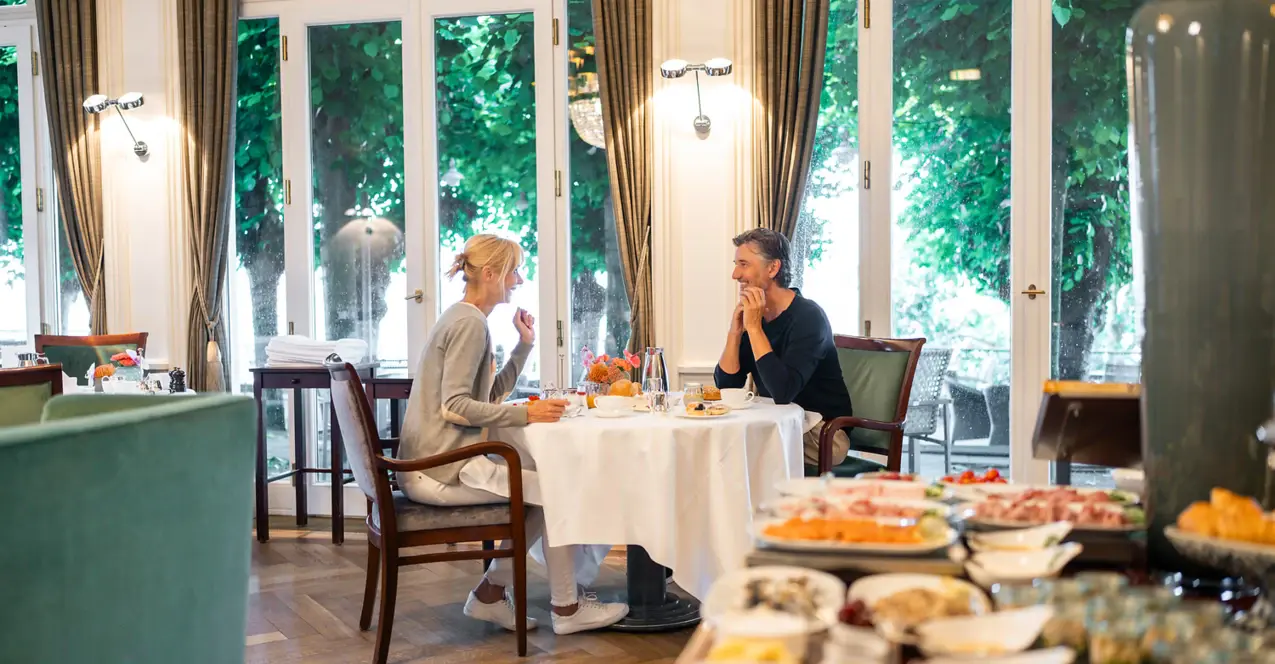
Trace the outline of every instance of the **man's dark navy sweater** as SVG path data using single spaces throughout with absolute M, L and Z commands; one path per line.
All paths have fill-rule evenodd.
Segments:
M 719 365 L 714 371 L 718 388 L 741 388 L 745 386 L 747 375 L 752 374 L 758 395 L 773 398 L 777 404 L 795 403 L 807 411 L 819 413 L 826 422 L 835 417 L 852 415 L 851 399 L 843 379 L 830 324 L 823 310 L 814 302 L 805 298 L 795 289 L 796 296 L 790 306 L 772 321 L 763 321 L 762 328 L 773 350 L 759 360 L 755 360 L 748 333 L 743 334 L 739 355 L 740 372 L 733 374 L 725 373 Z

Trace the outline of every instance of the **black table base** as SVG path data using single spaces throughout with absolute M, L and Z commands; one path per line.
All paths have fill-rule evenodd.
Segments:
M 627 546 L 627 600 L 631 610 L 625 619 L 613 625 L 611 629 L 622 632 L 661 632 L 674 631 L 693 627 L 700 622 L 699 605 L 695 600 L 676 596 L 668 591 L 668 570 L 654 562 L 643 548 L 638 546 Z

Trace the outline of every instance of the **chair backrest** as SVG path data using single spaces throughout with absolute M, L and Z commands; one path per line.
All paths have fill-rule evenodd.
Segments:
M 905 434 L 929 435 L 937 432 L 938 413 L 941 406 L 933 404 L 918 405 L 918 402 L 933 402 L 939 398 L 952 354 L 951 348 L 926 347 L 921 351 L 912 387 L 904 429 Z
M 908 400 L 924 339 L 889 339 L 836 335 L 834 339 L 844 381 L 851 397 L 854 415 L 860 418 L 902 425 L 907 412 Z M 850 434 L 851 448 L 890 451 L 892 433 L 855 427 Z
M 53 364 L 9 369 L 0 369 L 0 427 L 12 426 L 35 423 L 39 421 L 45 404 L 54 396 L 63 394 L 62 365 Z
M 376 468 L 375 458 L 381 454 L 374 416 L 363 386 L 352 364 L 327 364 L 331 377 L 330 393 L 346 455 L 358 486 L 377 507 L 385 506 L 392 510 L 393 501 L 387 473 Z
M 50 362 L 62 364 L 66 374 L 78 380 L 84 377 L 90 366 L 109 363 L 111 356 L 124 351 L 145 348 L 148 336 L 146 332 L 137 333 L 79 336 L 47 335 L 38 334 L 34 336 L 35 352 L 44 354 Z
M 0 603 L 0 662 L 128 662 L 136 664 L 210 664 L 243 661 L 250 574 L 253 493 L 245 481 L 253 473 L 256 423 L 254 400 L 242 396 L 76 395 L 57 396 L 46 404 L 42 423 L 0 430 L 0 516 L 11 534 L 0 549 L 4 601 Z

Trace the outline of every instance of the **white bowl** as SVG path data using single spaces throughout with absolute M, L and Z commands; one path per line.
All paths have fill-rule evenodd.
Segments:
M 844 604 L 846 586 L 840 579 L 828 573 L 807 568 L 784 566 L 764 566 L 741 569 L 724 575 L 714 583 L 700 608 L 702 619 L 712 625 L 735 620 L 742 616 L 757 614 L 765 616 L 784 615 L 768 609 L 743 609 L 749 582 L 761 579 L 776 581 L 792 578 L 805 578 L 814 595 L 815 605 L 815 621 L 802 621 L 808 624 L 806 632 L 820 630 L 838 623 L 837 615 Z
M 620 396 L 600 396 L 595 398 L 595 405 L 599 411 L 611 413 L 616 413 L 632 411 L 633 401 L 632 397 Z
M 981 586 L 987 588 L 998 582 L 1017 582 L 1056 577 L 1068 563 L 1083 551 L 1083 545 L 1074 542 L 1043 549 L 1028 551 L 984 551 L 976 553 L 965 563 L 968 576 Z
M 927 664 L 968 664 L 972 661 L 977 661 L 983 664 L 1072 664 L 1075 660 L 1075 652 L 1070 648 L 1061 646 L 1053 648 L 1027 651 L 1009 655 L 981 657 L 976 658 L 956 657 L 937 657 L 926 659 Z
M 1035 642 L 1046 623 L 1052 618 L 1054 611 L 1053 607 L 1045 605 L 999 612 L 978 616 L 937 619 L 926 622 L 914 627 L 919 639 L 918 646 L 927 656 L 944 655 L 955 655 L 982 659 L 990 655 L 995 656 L 1023 652 Z
M 970 548 L 975 551 L 1019 551 L 1038 550 L 1061 543 L 1072 530 L 1072 523 L 1063 521 L 1028 528 L 993 532 L 969 533 L 967 538 Z

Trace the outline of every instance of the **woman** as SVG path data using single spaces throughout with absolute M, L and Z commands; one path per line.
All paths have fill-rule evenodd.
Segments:
M 483 441 L 488 427 L 512 427 L 555 422 L 563 416 L 567 401 L 540 400 L 521 405 L 504 404 L 533 347 L 535 319 L 523 309 L 517 309 L 513 322 L 521 337 L 504 367 L 497 373 L 487 319 L 497 305 L 510 302 L 513 289 L 524 282 L 518 271 L 523 258 L 517 243 L 490 234 L 472 236 L 447 273 L 449 278 L 462 273 L 465 284 L 464 298 L 445 311 L 434 327 L 418 365 L 401 434 L 401 457 L 420 458 L 447 452 Z M 471 505 L 504 502 L 509 498 L 508 468 L 487 456 L 420 472 L 399 474 L 402 491 L 413 501 L 440 506 Z M 577 546 L 552 547 L 545 541 L 544 556 L 550 582 L 553 630 L 559 635 L 605 627 L 622 619 L 629 610 L 623 603 L 601 603 L 579 591 L 574 561 L 589 559 Z M 497 558 L 466 602 L 464 614 L 514 630 L 515 622 L 513 603 L 506 589 L 512 581 L 509 560 Z M 522 450 L 524 498 L 528 504 L 541 505 L 538 477 L 528 453 Z M 545 536 L 543 510 L 529 506 L 526 512 L 526 536 L 529 546 Z M 529 630 L 537 623 L 528 617 Z

